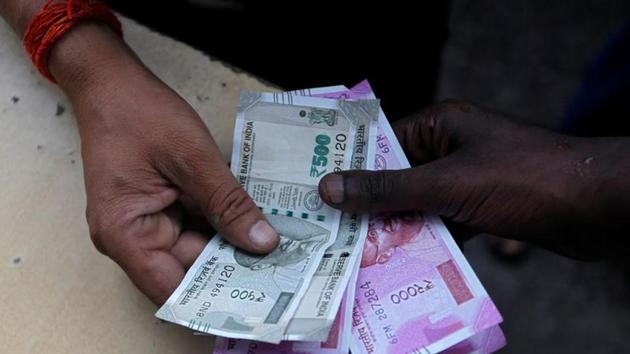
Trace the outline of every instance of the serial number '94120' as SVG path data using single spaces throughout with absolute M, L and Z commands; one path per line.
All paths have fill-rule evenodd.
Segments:
M 313 150 L 314 154 L 313 154 L 310 172 L 310 176 L 318 178 L 321 177 L 328 172 L 329 160 L 332 157 L 333 172 L 340 172 L 342 169 L 346 148 L 347 135 L 341 133 L 336 134 L 334 144 L 331 140 L 330 136 L 323 134 L 316 135 L 315 142 L 316 144 Z M 332 142 L 334 151 L 331 157 L 331 144 Z

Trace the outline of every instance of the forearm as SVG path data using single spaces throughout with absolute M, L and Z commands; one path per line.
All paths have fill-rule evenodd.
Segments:
M 69 32 L 58 40 L 51 50 L 48 65 L 58 84 L 73 101 L 99 87 L 104 89 L 111 84 L 122 84 L 126 81 L 133 80 L 136 75 L 148 73 L 148 71 L 134 53 L 118 35 L 106 24 L 94 21 L 87 21 L 76 26 Z
M 0 0 L 0 14 L 12 27 L 18 36 L 22 37 L 30 21 L 35 14 L 46 2 L 46 0 Z

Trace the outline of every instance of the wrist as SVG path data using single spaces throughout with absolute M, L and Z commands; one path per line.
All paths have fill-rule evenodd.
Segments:
M 594 177 L 593 183 L 589 186 L 592 194 L 597 203 L 594 205 L 599 212 L 598 216 L 610 223 L 621 226 L 623 220 L 624 230 L 630 225 L 630 221 L 627 217 L 627 211 L 630 206 L 630 181 L 627 176 L 630 176 L 630 163 L 627 157 L 630 156 L 630 139 L 626 137 L 611 137 L 609 138 L 595 138 L 593 143 L 594 147 L 588 157 L 581 161 L 582 167 L 587 163 L 593 167 L 587 172 Z
M 72 100 L 78 95 L 89 91 L 94 87 L 98 87 L 112 81 L 127 77 L 133 73 L 148 71 L 141 62 L 119 36 L 106 24 L 95 21 L 87 21 L 79 24 L 59 39 L 52 48 L 48 63 L 51 72 L 59 85 Z
M 567 179 L 567 186 L 571 187 L 572 203 L 571 216 L 566 220 L 568 228 L 567 238 L 572 240 L 573 245 L 584 248 L 577 253 L 585 253 L 578 258 L 593 259 L 598 259 L 604 256 L 608 257 L 619 252 L 628 253 L 628 243 L 623 239 L 630 224 L 627 214 L 627 210 L 630 206 L 630 183 L 627 177 L 630 173 L 630 163 L 626 162 L 630 152 L 630 139 L 623 137 L 612 137 L 608 138 L 576 138 L 575 153 L 566 166 L 570 168 L 572 178 Z

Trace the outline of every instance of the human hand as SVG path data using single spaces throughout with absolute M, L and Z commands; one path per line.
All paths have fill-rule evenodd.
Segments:
M 79 125 L 87 200 L 87 218 L 92 239 L 98 250 L 112 258 L 124 269 L 136 286 L 156 304 L 162 304 L 182 280 L 186 269 L 192 264 L 207 242 L 207 236 L 185 225 L 191 210 L 196 210 L 224 237 L 238 247 L 256 253 L 268 252 L 278 244 L 278 236 L 257 207 L 231 174 L 208 130 L 194 110 L 180 97 L 151 73 L 110 30 L 98 24 L 86 24 L 74 29 L 55 46 L 51 59 L 51 71 L 72 102 Z M 99 51 L 83 51 L 89 45 L 99 45 Z
M 630 171 L 627 163 L 623 164 L 630 149 L 627 138 L 607 138 L 589 139 L 564 136 L 537 128 L 518 125 L 495 113 L 491 113 L 463 102 L 449 101 L 429 108 L 416 115 L 395 123 L 393 128 L 411 162 L 418 166 L 407 170 L 374 172 L 362 171 L 348 171 L 324 177 L 320 183 L 320 193 L 328 204 L 347 211 L 376 213 L 418 210 L 441 215 L 446 219 L 475 230 L 513 239 L 527 241 L 571 257 L 591 259 L 613 251 L 627 241 L 620 239 L 624 207 L 629 205 L 630 188 L 624 178 Z

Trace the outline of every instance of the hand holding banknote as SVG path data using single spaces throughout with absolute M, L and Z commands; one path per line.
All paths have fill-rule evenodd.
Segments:
M 79 121 L 87 198 L 87 215 L 91 236 L 97 248 L 117 262 L 126 272 L 138 288 L 157 304 L 163 303 L 184 277 L 185 269 L 189 267 L 207 243 L 210 232 L 189 228 L 186 221 L 188 215 L 180 200 L 199 209 L 202 221 L 221 231 L 227 239 L 242 248 L 255 252 L 268 251 L 274 248 L 278 240 L 276 234 L 267 224 L 262 214 L 231 173 L 205 125 L 194 110 L 171 89 L 148 71 L 113 34 L 88 26 L 71 35 L 78 36 L 77 41 L 84 39 L 82 34 L 104 37 L 101 44 L 102 52 L 89 52 L 110 64 L 97 66 L 104 72 L 90 72 L 80 84 L 69 82 L 65 76 L 57 76 L 58 81 L 68 93 Z M 72 41 L 62 43 L 61 50 L 71 45 Z
M 610 229 L 614 224 L 604 222 L 610 215 L 594 215 L 590 210 L 588 201 L 595 202 L 603 200 L 589 178 L 604 173 L 605 169 L 593 169 L 593 161 L 602 142 L 560 135 L 542 129 L 521 126 L 502 117 L 463 102 L 447 101 L 394 124 L 393 128 L 408 157 L 418 167 L 397 171 L 350 171 L 326 176 L 320 183 L 320 192 L 326 202 L 345 211 L 362 212 L 391 212 L 418 210 L 440 215 L 478 231 L 537 244 L 559 253 L 578 258 L 596 258 L 613 248 L 612 236 L 607 239 L 595 238 L 594 234 L 617 235 Z M 602 156 L 596 163 L 612 167 L 615 162 Z M 384 243 L 395 243 L 395 239 L 387 238 Z
M 207 243 L 209 231 L 189 229 L 180 201 L 202 212 L 203 229 L 210 224 L 236 245 L 252 252 L 270 251 L 278 244 L 278 237 L 250 198 L 241 188 L 229 170 L 207 128 L 192 107 L 148 69 L 118 35 L 108 27 L 93 21 L 63 32 L 60 41 L 50 38 L 49 47 L 54 47 L 44 61 L 58 85 L 71 101 L 79 128 L 87 199 L 87 219 L 92 240 L 99 251 L 109 256 L 121 266 L 139 289 L 157 304 L 162 304 L 183 278 L 185 272 Z M 59 2 L 33 1 L 0 1 L 0 13 L 21 38 L 36 14 L 41 15 Z M 89 6 L 83 2 L 68 2 L 68 11 Z M 44 27 L 53 25 L 50 19 Z

